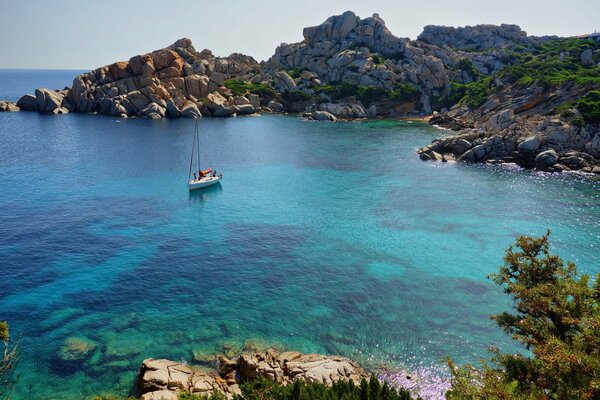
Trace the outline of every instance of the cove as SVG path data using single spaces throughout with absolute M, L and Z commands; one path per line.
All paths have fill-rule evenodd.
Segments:
M 487 316 L 509 306 L 507 297 L 485 277 L 501 264 L 503 253 L 517 235 L 541 235 L 550 227 L 555 252 L 576 263 L 582 273 L 597 273 L 600 269 L 600 185 L 596 182 L 576 176 L 552 176 L 497 167 L 420 162 L 414 150 L 446 133 L 423 124 L 400 121 L 336 122 L 309 122 L 292 115 L 200 120 L 202 158 L 225 175 L 221 186 L 197 193 L 188 194 L 186 182 L 194 121 L 121 119 L 72 114 L 54 118 L 31 113 L 3 113 L 0 117 L 0 261 L 3 282 L 0 286 L 0 314 L 22 338 L 21 376 L 15 398 L 79 398 L 107 391 L 128 394 L 141 359 L 154 356 L 193 362 L 205 354 L 262 343 L 300 351 L 347 355 L 368 367 L 418 368 L 437 365 L 448 354 L 460 362 L 477 361 L 490 345 L 516 349 Z M 88 345 L 89 353 L 81 360 L 64 359 L 64 347 L 70 337 Z

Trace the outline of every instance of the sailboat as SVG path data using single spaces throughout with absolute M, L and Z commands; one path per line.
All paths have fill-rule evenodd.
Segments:
M 213 185 L 219 183 L 222 178 L 222 174 L 218 173 L 210 168 L 203 170 L 200 167 L 199 133 L 198 124 L 198 119 L 196 119 L 194 137 L 194 141 L 192 147 L 192 153 L 190 161 L 188 180 L 188 185 L 189 191 L 205 188 Z M 197 162 L 196 167 L 197 167 L 193 172 L 194 160 L 195 158 Z

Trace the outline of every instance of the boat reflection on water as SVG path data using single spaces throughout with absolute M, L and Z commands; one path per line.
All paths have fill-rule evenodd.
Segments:
M 189 198 L 191 202 L 202 202 L 206 201 L 210 198 L 215 197 L 219 192 L 223 191 L 223 186 L 220 183 L 204 188 L 201 190 L 195 190 L 189 191 Z

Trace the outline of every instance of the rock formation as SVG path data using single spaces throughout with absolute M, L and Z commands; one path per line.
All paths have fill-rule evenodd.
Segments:
M 580 127 L 550 116 L 535 115 L 528 117 L 515 115 L 512 109 L 506 109 L 492 115 L 479 129 L 462 129 L 458 135 L 444 137 L 417 151 L 422 160 L 444 161 L 461 161 L 469 163 L 514 163 L 525 168 L 551 172 L 578 171 L 600 174 L 600 135 L 597 127 L 589 125 Z M 430 122 L 447 122 L 434 117 Z M 461 122 L 451 121 L 458 126 L 462 126 Z
M 300 379 L 310 382 L 318 382 L 329 385 L 338 380 L 351 380 L 357 383 L 369 375 L 357 364 L 347 358 L 336 356 L 325 356 L 314 354 L 304 354 L 291 351 L 279 353 L 273 350 L 268 350 L 264 352 L 250 353 L 244 353 L 236 360 L 231 360 L 225 357 L 220 357 L 218 370 L 208 372 L 195 369 L 187 365 L 163 359 L 145 359 L 138 374 L 137 389 L 143 400 L 176 400 L 178 391 L 184 390 L 197 394 L 209 394 L 215 391 L 223 393 L 229 398 L 236 394 L 241 394 L 239 385 L 244 382 L 263 377 L 285 384 Z
M 20 109 L 16 104 L 16 103 L 8 101 L 0 101 L 0 111 L 10 111 L 14 112 L 16 111 L 20 111 Z
M 76 77 L 71 88 L 60 90 L 37 89 L 35 93 L 23 96 L 17 103 L 0 102 L 0 111 L 36 111 L 49 114 L 62 114 L 70 112 L 95 113 L 121 117 L 169 118 L 210 116 L 219 117 L 250 114 L 260 111 L 299 113 L 307 119 L 330 121 L 341 119 L 392 117 L 439 112 L 431 123 L 461 131 L 459 136 L 440 139 L 418 151 L 423 160 L 479 162 L 514 162 L 522 166 L 550 171 L 581 170 L 588 172 L 598 171 L 600 126 L 595 121 L 582 121 L 573 105 L 588 92 L 600 89 L 593 78 L 599 74 L 600 48 L 591 45 L 579 53 L 570 53 L 578 46 L 565 46 L 569 49 L 556 54 L 552 48 L 541 51 L 546 43 L 557 37 L 531 37 L 516 25 L 481 25 L 461 27 L 426 26 L 416 41 L 393 36 L 378 13 L 364 19 L 348 11 L 303 30 L 303 40 L 297 43 L 282 43 L 268 61 L 259 63 L 251 57 L 238 53 L 219 58 L 207 49 L 197 53 L 189 39 L 180 39 L 169 47 L 99 68 Z M 512 67 L 521 67 L 530 59 L 537 59 L 540 69 L 557 61 L 567 63 L 558 67 L 564 70 L 582 70 L 584 84 L 546 81 L 529 77 L 523 81 L 509 80 L 503 74 Z M 546 153 L 537 160 L 539 154 L 549 150 L 556 152 L 556 161 Z M 465 100 L 472 95 L 477 101 Z
M 141 55 L 134 56 L 127 61 L 116 62 L 75 77 L 72 87 L 59 91 L 53 91 L 46 89 L 37 89 L 35 95 L 24 95 L 16 105 L 23 111 L 36 111 L 49 114 L 58 114 L 70 112 L 93 113 L 123 117 L 131 116 L 152 118 L 173 117 L 186 117 L 195 118 L 204 115 L 229 116 L 237 113 L 246 114 L 254 113 L 260 106 L 260 101 L 255 98 L 253 104 L 241 96 L 233 96 L 228 88 L 224 86 L 226 79 L 235 77 L 241 79 L 250 78 L 254 72 L 260 69 L 259 64 L 251 57 L 236 53 L 224 58 L 216 57 L 208 50 L 197 52 L 189 39 L 180 39 L 167 48 Z
M 282 43 L 265 65 L 265 72 L 274 76 L 275 87 L 280 91 L 301 91 L 309 95 L 319 91 L 321 84 L 343 82 L 350 85 L 379 87 L 387 91 L 393 91 L 399 83 L 413 86 L 427 96 L 436 88 L 441 88 L 448 84 L 447 74 L 440 60 L 413 46 L 409 40 L 394 36 L 387 28 L 384 21 L 376 13 L 371 17 L 362 19 L 349 10 L 341 15 L 330 17 L 320 25 L 304 29 L 302 42 L 291 44 Z M 361 107 L 355 113 L 344 110 L 342 115 L 335 116 L 349 118 L 364 118 L 368 116 L 364 110 L 367 105 L 354 98 L 353 102 Z M 398 112 L 395 107 L 384 106 L 380 106 L 372 116 L 399 116 L 403 112 Z M 318 97 L 304 108 L 310 108 L 323 101 L 329 102 L 337 100 L 322 92 Z M 409 100 L 405 113 L 419 109 L 418 98 Z M 286 71 L 301 71 L 297 78 L 292 79 Z
M 418 40 L 437 46 L 448 46 L 456 49 L 469 50 L 480 50 L 496 48 L 503 48 L 518 44 L 530 45 L 538 41 L 533 38 L 527 36 L 526 32 L 516 25 L 503 24 L 499 26 L 493 25 L 481 25 L 461 27 L 457 28 L 453 27 L 439 26 L 431 25 L 425 26 L 423 32 L 418 36 Z

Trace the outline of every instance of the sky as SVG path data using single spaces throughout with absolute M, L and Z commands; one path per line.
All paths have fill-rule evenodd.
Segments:
M 499 1 L 475 0 L 455 1 L 433 0 L 428 1 L 382 0 L 306 0 L 302 1 L 266 0 L 178 0 L 174 2 L 149 0 L 107 0 L 99 1 L 77 0 L 0 0 L 0 68 L 63 69 L 91 69 L 167 46 L 182 37 L 190 38 L 197 50 L 211 49 L 215 55 L 225 56 L 236 51 L 247 54 L 259 60 L 268 59 L 280 43 L 302 41 L 302 27 L 318 25 L 330 16 L 352 9 L 361 19 L 378 12 L 395 36 L 416 38 L 425 25 L 465 26 L 486 23 L 492 24 L 509 23 L 519 24 L 529 35 L 549 35 L 570 36 L 600 30 L 600 0 L 505 0 Z

